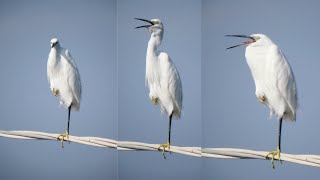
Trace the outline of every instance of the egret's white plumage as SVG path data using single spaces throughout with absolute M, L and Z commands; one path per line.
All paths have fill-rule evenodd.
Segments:
M 71 110 L 78 111 L 80 107 L 81 93 L 81 84 L 80 75 L 75 62 L 68 49 L 61 47 L 57 38 L 53 38 L 51 41 L 51 48 L 48 59 L 47 68 L 47 72 L 48 80 L 50 84 L 50 90 L 54 89 L 58 91 L 57 97 L 59 98 L 61 104 L 68 108 L 71 104 Z
M 75 62 L 69 51 L 66 49 L 61 47 L 57 38 L 53 38 L 51 41 L 51 48 L 48 59 L 47 66 L 47 72 L 48 80 L 50 84 L 50 88 L 54 95 L 57 96 L 61 104 L 68 108 L 68 124 L 67 128 L 66 133 L 58 136 L 58 138 L 61 137 L 62 146 L 63 148 L 63 143 L 64 137 L 68 137 L 69 133 L 70 115 L 70 110 L 78 111 L 80 107 L 81 95 L 81 91 L 82 89 L 81 84 L 80 75 Z
M 162 113 L 168 115 L 170 121 L 169 128 L 169 137 L 167 146 L 162 146 L 170 148 L 170 138 L 171 120 L 172 118 L 179 119 L 181 116 L 183 94 L 182 91 L 182 86 L 179 74 L 174 64 L 171 60 L 167 53 L 159 51 L 158 52 L 158 48 L 161 44 L 164 32 L 164 28 L 162 23 L 160 19 L 156 19 L 148 20 L 136 18 L 138 20 L 142 20 L 151 24 L 137 27 L 138 28 L 144 27 L 148 29 L 151 34 L 147 49 L 146 58 L 146 83 L 149 89 L 149 96 L 152 101 L 157 105 L 158 105 Z
M 158 98 L 158 102 L 156 104 L 160 107 L 161 111 L 169 116 L 172 114 L 173 118 L 179 119 L 181 115 L 182 105 L 182 99 L 183 95 L 181 82 L 179 74 L 174 64 L 171 60 L 167 53 L 156 50 L 161 44 L 162 39 L 164 31 L 162 22 L 158 19 L 153 19 L 150 21 L 156 23 L 148 28 L 151 34 L 148 44 L 146 58 L 146 84 L 148 85 L 150 93 L 149 94 L 150 99 L 154 98 Z
M 246 49 L 245 55 L 247 62 L 252 74 L 256 87 L 256 96 L 258 97 L 265 96 L 265 101 L 263 102 L 270 110 L 270 112 L 280 119 L 281 117 L 285 120 L 296 121 L 296 114 L 298 106 L 297 90 L 294 75 L 288 62 L 285 56 L 281 51 L 277 45 L 272 42 L 266 35 L 260 34 L 254 34 L 250 37 L 259 37 L 256 41 L 247 46 Z
M 272 164 L 274 169 L 274 156 L 277 155 L 280 161 L 281 141 L 282 120 L 296 121 L 296 114 L 298 107 L 298 100 L 297 89 L 294 74 L 285 56 L 274 42 L 264 34 L 253 34 L 249 36 L 243 35 L 228 35 L 226 36 L 249 38 L 250 40 L 234 46 L 227 48 L 228 49 L 243 45 L 247 45 L 245 55 L 246 59 L 254 80 L 256 88 L 255 94 L 262 104 L 269 108 L 271 114 L 275 115 L 279 120 L 278 146 L 277 150 L 269 153 L 266 157 L 272 154 Z

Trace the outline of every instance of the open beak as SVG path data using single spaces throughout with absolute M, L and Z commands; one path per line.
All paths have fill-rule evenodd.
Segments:
M 254 42 L 256 42 L 256 40 L 252 37 L 245 35 L 226 35 L 226 37 L 235 37 L 246 38 L 250 39 L 250 40 L 243 42 L 237 45 L 236 45 L 226 48 L 227 49 L 225 50 L 230 49 L 244 45 L 249 45 Z
M 142 21 L 149 23 L 151 24 L 147 25 L 144 25 L 136 27 L 135 28 L 135 29 L 140 28 L 148 28 L 153 25 L 154 25 L 153 22 L 150 21 L 145 19 L 138 18 L 134 18 L 134 19 Z

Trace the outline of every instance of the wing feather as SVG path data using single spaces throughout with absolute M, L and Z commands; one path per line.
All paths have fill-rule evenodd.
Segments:
M 276 87 L 280 95 L 285 101 L 285 102 L 289 108 L 290 109 L 284 109 L 285 113 L 284 111 L 283 117 L 287 119 L 295 121 L 296 117 L 296 111 L 298 107 L 298 103 L 297 92 L 296 84 L 293 72 L 285 56 L 277 46 L 274 46 L 272 50 L 273 51 L 275 51 L 269 54 L 275 54 L 275 57 L 270 57 L 274 59 L 273 68 L 272 78 L 273 79 L 275 83 L 275 87 Z
M 63 59 L 65 59 L 68 64 L 69 65 L 65 67 L 69 70 L 65 70 L 68 72 L 68 77 L 67 81 L 71 90 L 73 91 L 74 96 L 79 104 L 80 104 L 82 89 L 80 75 L 78 69 L 74 60 L 69 51 L 69 50 L 66 49 L 63 54 Z
M 182 102 L 183 98 L 182 85 L 179 73 L 178 73 L 177 69 L 174 64 L 166 53 L 163 52 L 159 54 L 159 59 L 161 70 L 161 84 L 162 90 L 167 90 L 171 100 L 173 101 L 173 115 L 179 120 L 180 116 L 182 108 Z

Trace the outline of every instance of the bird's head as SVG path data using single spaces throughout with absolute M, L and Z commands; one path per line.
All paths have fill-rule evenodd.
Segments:
M 262 34 L 253 34 L 249 36 L 245 35 L 225 35 L 228 37 L 233 37 L 248 38 L 248 41 L 243 42 L 237 45 L 232 46 L 225 49 L 229 49 L 241 46 L 243 45 L 248 46 L 262 46 L 270 43 L 271 42 L 272 42 L 266 35 Z
M 56 38 L 52 38 L 51 41 L 51 48 L 55 47 L 59 42 L 60 41 Z
M 151 34 L 156 35 L 163 35 L 163 30 L 164 28 L 161 20 L 159 19 L 153 19 L 149 20 L 138 18 L 134 18 L 137 20 L 143 21 L 149 23 L 149 24 L 136 27 L 136 29 L 139 28 L 147 28 Z

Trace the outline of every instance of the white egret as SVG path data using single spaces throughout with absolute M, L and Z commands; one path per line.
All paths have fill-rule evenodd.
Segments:
M 281 138 L 282 120 L 295 121 L 296 119 L 296 114 L 298 106 L 298 99 L 296 83 L 293 72 L 285 56 L 274 42 L 264 34 L 254 34 L 249 36 L 243 35 L 228 35 L 226 36 L 235 37 L 247 38 L 250 40 L 228 48 L 229 49 L 243 45 L 247 46 L 245 54 L 246 59 L 254 80 L 256 88 L 255 94 L 260 102 L 269 108 L 271 115 L 275 116 L 279 119 L 279 123 L 278 146 L 276 151 L 269 152 L 266 156 L 267 159 L 270 154 L 272 158 L 272 166 L 274 169 L 274 157 L 277 155 L 280 162 L 281 162 L 280 156 L 281 148 Z
M 67 129 L 65 133 L 58 136 L 57 139 L 61 139 L 62 146 L 63 148 L 63 143 L 65 136 L 69 143 L 69 137 L 70 111 L 78 111 L 80 107 L 81 93 L 82 88 L 81 85 L 80 75 L 75 62 L 73 58 L 68 50 L 60 46 L 59 42 L 57 38 L 53 38 L 51 41 L 51 48 L 48 59 L 47 66 L 47 72 L 48 80 L 50 84 L 50 88 L 54 96 L 55 96 L 59 99 L 60 103 L 64 105 L 68 110 L 68 124 Z
M 170 146 L 171 126 L 172 118 L 179 119 L 181 115 L 183 94 L 182 91 L 182 86 L 179 74 L 174 64 L 171 60 L 167 53 L 158 51 L 157 49 L 161 44 L 164 32 L 164 28 L 162 23 L 160 19 L 144 20 L 146 19 L 134 18 L 137 20 L 141 20 L 150 24 L 137 27 L 135 28 L 147 28 L 151 34 L 147 49 L 146 58 L 146 83 L 149 89 L 149 97 L 155 105 L 158 105 L 162 113 L 168 114 L 169 120 L 169 129 L 168 140 L 166 144 L 161 144 L 158 149 L 159 151 L 162 147 L 162 152 L 164 159 L 165 157 L 164 152 L 166 148 L 170 151 Z

